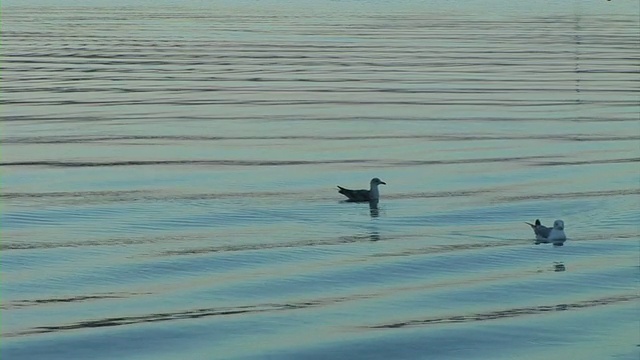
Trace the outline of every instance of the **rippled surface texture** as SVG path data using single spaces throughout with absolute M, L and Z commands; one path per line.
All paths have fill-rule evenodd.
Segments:
M 278 1 L 125 3 L 94 0 L 85 3 L 26 0 L 2 3 L 2 216 L 1 359 L 511 359 L 637 359 L 640 354 L 639 304 L 639 73 L 637 1 L 578 1 L 521 3 L 510 1 Z M 343 201 L 334 185 L 363 189 L 374 175 L 384 180 L 379 210 Z M 546 225 L 563 218 L 569 239 L 564 246 L 535 245 L 533 231 L 524 223 L 538 218 Z

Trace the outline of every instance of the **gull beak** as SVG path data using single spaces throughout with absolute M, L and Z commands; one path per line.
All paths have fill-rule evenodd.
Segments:
M 386 185 L 386 183 L 382 181 L 380 181 L 380 184 Z

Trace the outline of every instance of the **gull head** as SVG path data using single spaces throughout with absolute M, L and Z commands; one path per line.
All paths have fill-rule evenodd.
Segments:
M 555 220 L 553 226 L 553 228 L 559 230 L 563 230 L 564 228 L 564 222 L 561 220 Z
M 370 181 L 370 185 L 372 186 L 376 186 L 381 184 L 386 185 L 386 183 L 382 181 L 378 178 L 376 178 L 378 177 L 374 178 Z

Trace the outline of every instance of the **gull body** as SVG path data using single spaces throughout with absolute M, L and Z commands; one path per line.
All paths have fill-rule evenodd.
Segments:
M 555 220 L 552 228 L 542 225 L 539 219 L 536 219 L 535 223 L 533 224 L 526 222 L 529 226 L 531 226 L 536 236 L 536 243 L 551 243 L 560 245 L 566 241 L 566 235 L 564 232 L 564 222 L 561 220 Z
M 363 189 L 359 190 L 353 190 L 338 186 L 338 192 L 342 194 L 347 197 L 349 201 L 356 202 L 364 202 L 379 201 L 379 192 L 378 185 L 386 185 L 386 183 L 382 181 L 378 178 L 373 178 L 370 182 L 370 189 L 368 190 Z

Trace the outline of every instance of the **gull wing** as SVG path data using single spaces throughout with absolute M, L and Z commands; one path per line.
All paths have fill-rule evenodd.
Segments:
M 547 227 L 542 225 L 541 224 L 539 220 L 536 220 L 536 224 L 532 224 L 527 222 L 526 224 L 530 225 L 534 231 L 535 235 L 538 237 L 546 239 L 548 238 L 551 232 L 552 228 Z
M 358 202 L 362 202 L 369 201 L 370 199 L 370 191 L 368 190 L 353 190 L 345 188 L 338 186 L 338 192 L 344 195 L 351 201 Z

